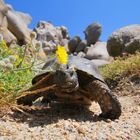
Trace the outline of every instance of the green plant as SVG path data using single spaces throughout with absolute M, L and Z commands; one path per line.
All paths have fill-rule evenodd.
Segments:
M 32 46 L 29 44 L 24 46 L 20 46 L 16 45 L 11 48 L 8 48 L 4 40 L 1 42 L 0 43 L 0 106 L 2 102 L 3 101 L 9 103 L 16 101 L 14 100 L 19 91 L 26 89 L 31 85 L 31 81 L 32 79 L 35 75 L 37 71 L 41 70 L 41 66 L 38 64 L 42 63 L 41 64 L 43 63 L 42 60 L 37 60 L 38 50 L 37 48 L 34 54 L 30 50 Z

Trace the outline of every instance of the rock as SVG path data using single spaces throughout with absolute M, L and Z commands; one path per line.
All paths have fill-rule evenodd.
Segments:
M 4 35 L 0 34 L 0 42 L 3 40 L 3 36 Z
M 3 13 L 0 13 L 0 33 L 3 37 L 3 38 L 6 42 L 8 46 L 14 41 L 17 41 L 16 37 L 8 30 L 8 25 L 7 18 L 6 17 L 1 14 Z
M 93 23 L 91 24 L 86 28 L 84 32 L 85 36 L 86 41 L 87 39 L 87 44 L 88 46 L 92 44 L 95 44 L 98 40 L 101 34 L 102 30 L 102 26 L 98 23 Z
M 82 42 L 79 36 L 76 36 L 70 40 L 68 44 L 69 52 L 72 53 L 77 54 L 82 51 L 84 51 L 86 47 L 90 46 L 91 44 L 95 44 L 98 40 L 101 34 L 102 28 L 100 24 L 98 23 L 94 23 L 90 25 L 85 29 L 84 34 L 85 32 L 85 40 L 82 40 Z M 83 55 L 82 56 L 83 58 Z
M 30 43 L 31 39 L 30 41 L 30 30 L 27 26 L 27 22 L 28 24 L 30 20 L 31 22 L 31 17 L 29 17 L 29 15 L 19 12 L 17 12 L 11 9 L 8 9 L 8 11 L 3 13 L 6 17 L 8 22 L 8 28 L 16 37 L 19 42 L 19 43 L 24 44 Z
M 22 44 L 22 45 L 28 43 L 30 43 L 30 30 L 27 26 L 31 21 L 31 17 L 27 14 L 19 12 L 13 10 L 12 6 L 10 5 L 9 5 L 4 4 L 0 6 L 2 7 L 0 12 L 1 12 L 2 15 L 6 17 L 8 24 L 8 28 L 11 33 L 14 34 L 15 37 L 17 38 L 18 42 Z
M 70 53 L 74 53 L 77 47 L 81 41 L 81 40 L 79 36 L 75 36 L 75 37 L 71 39 L 68 43 L 68 48 Z
M 42 42 L 43 49 L 45 50 L 46 54 L 50 54 L 48 53 L 53 52 L 56 50 L 56 46 L 58 45 L 62 45 L 63 46 L 68 50 L 66 47 L 68 43 L 68 38 L 67 40 L 68 34 L 68 32 L 66 27 L 64 26 L 62 26 L 58 27 L 60 26 L 55 27 L 52 23 L 43 21 L 40 21 L 37 25 L 37 27 L 33 30 L 36 32 L 37 36 L 36 38 L 37 40 Z
M 37 34 L 37 40 L 42 41 L 52 41 L 57 44 L 60 44 L 63 39 L 66 39 L 67 35 L 68 36 L 67 32 L 68 34 L 67 28 L 65 26 L 55 27 L 52 23 L 43 21 L 40 21 L 37 25 L 37 26 L 34 30 Z
M 83 134 L 87 133 L 86 132 L 85 129 L 81 127 L 77 127 L 77 129 L 78 133 Z
M 69 40 L 65 38 L 63 39 L 62 40 L 60 44 L 60 45 L 64 46 L 67 52 L 69 52 L 68 45 Z
M 87 46 L 87 41 L 86 40 L 82 40 L 76 48 L 75 52 L 79 53 L 80 51 L 84 51 L 84 50 Z
M 63 38 L 65 39 L 69 39 L 68 30 L 65 26 L 60 26 L 60 29 L 62 33 Z
M 17 11 L 16 12 L 16 13 L 19 17 L 20 18 L 23 20 L 26 25 L 29 25 L 31 23 L 32 19 L 30 15 L 29 14 Z
M 0 0 L 0 10 L 3 9 L 3 8 L 5 5 L 3 0 Z
M 46 55 L 48 55 L 50 53 L 54 53 L 56 50 L 56 44 L 51 41 L 47 42 L 48 41 L 43 41 L 42 43 L 42 47 Z
M 114 57 L 119 56 L 120 56 L 124 53 L 128 53 L 132 54 L 136 52 L 134 51 L 140 50 L 140 24 L 133 24 L 135 25 L 131 25 L 124 27 L 123 27 L 120 29 L 112 33 L 112 34 L 109 38 L 107 42 L 107 49 L 109 53 L 109 55 Z
M 100 59 L 95 59 L 91 60 L 92 63 L 98 67 L 101 67 L 105 65 L 110 63 L 110 61 L 108 61 Z
M 46 54 L 42 46 L 42 43 L 40 42 L 36 42 L 35 47 L 38 51 L 37 56 L 39 60 L 44 60 L 45 61 L 47 59 Z
M 82 52 L 80 52 L 76 55 L 80 57 L 85 57 L 86 54 L 85 53 L 81 51 Z
M 41 21 L 37 24 L 37 28 L 36 26 L 34 30 L 36 32 L 37 36 L 36 38 L 37 40 L 43 42 L 41 41 L 46 41 L 47 39 L 46 33 L 45 24 L 46 22 Z
M 85 49 L 85 54 L 86 52 L 85 58 L 92 60 L 93 59 L 99 59 L 108 61 L 110 58 L 109 54 L 108 54 L 106 46 L 106 42 L 97 42 L 96 44 L 92 45 L 89 47 Z

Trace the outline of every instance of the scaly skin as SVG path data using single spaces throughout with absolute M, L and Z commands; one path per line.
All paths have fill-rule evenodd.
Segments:
M 121 107 L 120 103 L 116 97 L 116 96 L 111 93 L 111 91 L 106 84 L 98 80 L 93 80 L 93 81 L 89 83 L 89 84 L 84 87 L 85 90 L 89 92 L 91 96 L 91 100 L 97 102 L 100 106 L 102 113 L 100 115 L 101 117 L 106 118 L 115 119 L 119 118 L 119 117 L 121 114 Z

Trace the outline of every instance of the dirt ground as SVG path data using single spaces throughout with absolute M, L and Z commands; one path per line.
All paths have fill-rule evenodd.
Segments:
M 133 76 L 134 77 L 125 78 L 120 81 L 115 89 L 113 89 L 113 94 L 116 94 L 122 106 L 122 114 L 119 119 L 112 121 L 108 119 L 106 120 L 99 118 L 100 109 L 97 103 L 93 103 L 89 110 L 85 108 L 75 107 L 76 106 L 55 105 L 51 108 L 47 108 L 37 109 L 29 111 L 23 113 L 12 111 L 5 115 L 1 115 L 0 122 L 0 140 L 41 140 L 100 140 L 140 140 L 140 78 Z

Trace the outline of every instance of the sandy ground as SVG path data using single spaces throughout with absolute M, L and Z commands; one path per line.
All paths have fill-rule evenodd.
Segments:
M 89 110 L 85 108 L 83 108 L 61 105 L 56 105 L 52 108 L 30 111 L 30 115 L 20 113 L 16 112 L 12 112 L 7 115 L 2 116 L 0 120 L 0 140 L 140 140 L 140 83 L 124 82 L 119 85 L 114 91 L 114 92 L 118 97 L 121 103 L 122 107 L 122 116 L 118 119 L 113 121 L 109 120 L 105 120 L 98 117 L 100 113 L 100 109 L 97 103 L 93 103 Z

